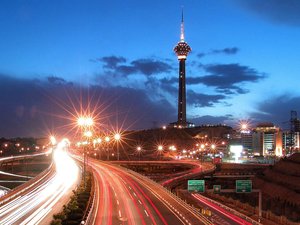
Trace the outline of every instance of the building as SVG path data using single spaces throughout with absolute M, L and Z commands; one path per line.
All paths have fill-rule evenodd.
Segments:
M 249 130 L 246 131 L 248 132 L 241 132 L 241 143 L 243 147 L 243 149 L 248 151 L 249 153 L 251 152 L 252 154 L 253 146 L 253 132 Z
M 191 51 L 191 49 L 189 45 L 185 42 L 184 35 L 184 22 L 183 13 L 182 11 L 181 29 L 180 40 L 176 46 L 175 45 L 174 52 L 176 53 L 179 63 L 179 79 L 178 100 L 178 118 L 177 122 L 171 123 L 170 126 L 175 127 L 181 128 L 192 127 L 195 125 L 187 121 L 186 114 L 186 78 L 185 67 L 185 63 L 187 56 Z
M 296 151 L 299 151 L 300 143 L 300 132 L 296 132 L 286 131 L 282 133 L 283 137 L 283 149 L 285 153 L 286 154 L 290 154 Z
M 252 136 L 253 144 L 252 142 L 253 152 L 264 156 L 271 155 L 282 156 L 282 147 L 283 143 L 282 138 L 282 132 L 280 128 L 275 126 L 271 123 L 260 123 L 254 130 Z
M 283 147 L 286 154 L 290 154 L 294 152 L 299 150 L 299 143 L 300 125 L 300 120 L 299 120 L 297 115 L 297 111 L 292 110 L 291 112 L 290 125 L 290 130 L 283 133 Z

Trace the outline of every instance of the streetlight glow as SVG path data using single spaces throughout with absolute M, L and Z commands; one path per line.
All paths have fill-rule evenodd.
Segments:
M 163 146 L 161 145 L 159 145 L 158 148 L 159 151 L 162 151 L 163 150 Z
M 93 123 L 94 123 L 92 118 L 90 117 L 79 117 L 77 121 L 77 123 L 79 126 L 88 127 L 93 125 Z
M 242 124 L 241 126 L 242 130 L 246 130 L 248 126 L 246 125 L 248 124 Z
M 55 145 L 57 142 L 55 137 L 54 136 L 50 136 L 50 141 L 52 145 Z
M 89 138 L 92 137 L 92 132 L 90 131 L 85 131 L 84 134 L 84 136 Z
M 114 136 L 115 140 L 118 141 L 121 139 L 121 135 L 118 133 L 117 132 Z
M 78 118 L 77 122 L 79 126 L 84 126 L 85 120 L 85 118 L 83 117 L 79 117 L 81 118 Z
M 86 126 L 92 126 L 93 124 L 93 119 L 89 117 L 85 119 L 85 122 Z

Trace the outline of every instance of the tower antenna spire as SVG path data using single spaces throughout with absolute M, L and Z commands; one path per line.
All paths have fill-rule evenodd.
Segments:
M 183 6 L 182 9 L 182 13 L 181 26 L 181 30 L 180 41 L 183 42 L 184 42 L 184 19 Z

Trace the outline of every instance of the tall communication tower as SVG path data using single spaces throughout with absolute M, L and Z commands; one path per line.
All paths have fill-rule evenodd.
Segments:
M 175 45 L 174 52 L 176 53 L 179 63 L 179 80 L 178 101 L 178 117 L 177 126 L 182 127 L 188 127 L 189 123 L 187 122 L 186 115 L 186 80 L 185 67 L 185 63 L 187 56 L 191 51 L 191 49 L 189 45 L 185 42 L 184 35 L 184 21 L 183 12 L 182 10 L 181 29 L 180 40 L 176 46 Z

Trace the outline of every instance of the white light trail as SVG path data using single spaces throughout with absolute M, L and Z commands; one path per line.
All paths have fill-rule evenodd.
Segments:
M 56 170 L 54 175 L 32 190 L 17 198 L 0 207 L 0 225 L 17 224 L 23 225 L 27 224 L 29 225 L 38 224 L 43 224 L 43 220 L 51 211 L 67 192 L 70 192 L 74 184 L 78 181 L 79 169 L 75 162 L 68 154 L 65 150 L 67 143 L 64 141 L 59 143 L 53 153 L 53 158 Z

